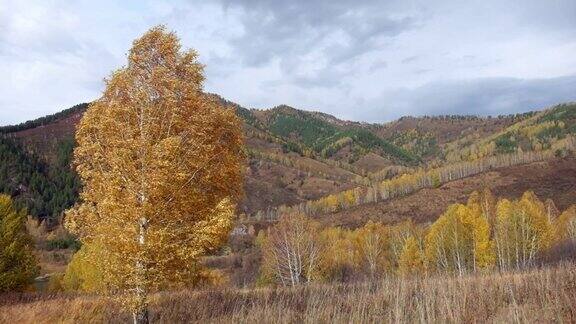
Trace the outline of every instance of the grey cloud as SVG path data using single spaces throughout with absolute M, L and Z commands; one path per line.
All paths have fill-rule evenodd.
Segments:
M 92 99 L 97 96 L 108 73 L 125 62 L 125 53 L 132 39 L 154 24 L 165 23 L 182 37 L 183 46 L 199 49 L 201 62 L 207 63 L 207 89 L 250 107 L 269 107 L 284 103 L 305 109 L 314 109 L 357 120 L 387 120 L 404 115 L 463 113 L 498 114 L 538 108 L 558 102 L 575 99 L 576 61 L 572 55 L 576 37 L 576 0 L 474 0 L 456 5 L 453 0 L 291 0 L 223 0 L 206 2 L 198 0 L 139 2 L 63 2 L 0 0 L 0 73 L 0 124 L 51 113 L 65 106 Z M 557 78 L 563 74 L 573 76 Z
M 419 75 L 427 73 L 433 70 L 431 69 L 418 69 L 414 70 L 415 75 L 416 74 L 420 74 Z
M 43 28 L 23 35 L 10 32 L 10 24 L 14 24 L 11 17 L 8 12 L 0 12 L 0 54 L 7 56 L 12 55 L 17 56 L 21 56 L 21 51 L 36 53 L 41 53 L 44 55 L 58 56 L 67 53 L 79 52 L 83 49 L 82 44 L 75 39 L 66 29 L 59 27 L 55 21 L 48 25 L 42 25 Z M 41 24 L 37 21 L 33 21 L 29 24 Z M 56 19 L 59 17 L 53 17 Z
M 387 62 L 384 60 L 377 60 L 370 65 L 368 70 L 371 71 L 380 69 L 384 69 L 388 67 L 388 62 Z
M 333 67 L 350 61 L 379 47 L 381 37 L 393 37 L 417 25 L 417 18 L 411 17 L 393 16 L 389 6 L 377 1 L 307 1 L 303 0 L 291 1 L 238 1 L 222 0 L 225 7 L 241 8 L 242 20 L 245 31 L 244 35 L 231 41 L 237 53 L 240 53 L 244 63 L 249 66 L 262 66 L 277 58 L 287 78 L 291 77 L 306 55 L 318 50 L 324 59 L 319 67 L 316 81 L 309 80 L 320 87 L 323 79 L 328 79 L 334 72 L 325 72 Z
M 315 1 L 303 0 L 284 1 L 264 0 L 220 0 L 225 8 L 239 9 L 244 31 L 244 35 L 229 41 L 246 66 L 263 66 L 279 60 L 285 82 L 295 82 L 302 79 L 297 73 L 300 66 L 304 66 L 304 56 L 320 51 L 323 59 L 318 61 L 314 75 L 305 77 L 316 86 L 332 87 L 338 84 L 329 78 L 336 73 L 327 71 L 337 66 L 353 64 L 358 58 L 372 51 L 385 49 L 387 44 L 382 43 L 382 39 L 393 39 L 404 32 L 425 27 L 428 20 L 452 14 L 459 23 L 482 24 L 483 21 L 466 20 L 462 15 L 477 15 L 484 18 L 489 17 L 489 24 L 500 24 L 506 21 L 514 21 L 519 30 L 506 30 L 510 34 L 540 29 L 574 29 L 576 25 L 576 2 L 572 0 L 532 1 L 474 1 L 464 6 L 455 6 L 453 1 L 436 1 L 432 3 L 418 0 L 392 1 L 361 0 L 357 1 L 339 0 L 319 0 Z M 420 55 L 413 55 L 402 59 L 401 63 L 410 63 L 423 60 Z M 463 55 L 461 61 L 475 61 L 474 55 Z M 413 73 L 419 74 L 428 69 L 420 68 Z M 323 80 L 331 81 L 323 84 Z M 461 26 L 453 25 L 457 29 Z
M 576 27 L 576 1 L 570 0 L 551 0 L 547 1 L 513 1 L 508 4 L 510 12 L 515 12 L 524 22 L 528 22 L 530 27 L 536 29 L 543 29 L 548 30 L 553 29 L 574 31 Z
M 558 78 L 524 80 L 512 78 L 495 78 L 434 82 L 415 89 L 405 89 L 397 91 L 384 93 L 378 98 L 363 104 L 374 107 L 358 118 L 364 120 L 376 120 L 383 121 L 395 119 L 407 115 L 438 115 L 447 114 L 494 115 L 523 112 L 539 109 L 562 102 L 576 101 L 576 75 L 557 77 Z
M 410 56 L 405 58 L 401 60 L 401 63 L 405 64 L 410 63 L 417 60 L 420 57 L 417 55 L 413 56 Z

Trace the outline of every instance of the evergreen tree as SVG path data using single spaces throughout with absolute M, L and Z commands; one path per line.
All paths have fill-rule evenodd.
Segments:
M 17 207 L 25 207 L 32 216 L 45 220 L 55 220 L 59 218 L 64 210 L 73 205 L 77 200 L 80 183 L 76 174 L 70 167 L 70 163 L 74 143 L 73 139 L 65 139 L 58 143 L 55 165 L 49 165 L 43 162 L 13 139 L 0 137 L 0 193 L 11 195 Z

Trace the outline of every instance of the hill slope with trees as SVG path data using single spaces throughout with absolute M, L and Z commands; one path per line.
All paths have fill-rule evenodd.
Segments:
M 372 124 L 344 121 L 327 114 L 300 110 L 285 105 L 266 110 L 248 109 L 211 93 L 209 96 L 229 109 L 234 109 L 243 122 L 248 160 L 245 183 L 245 198 L 238 208 L 239 213 L 252 214 L 280 206 L 292 206 L 357 188 L 364 191 L 384 180 L 425 169 L 511 153 L 548 150 L 576 133 L 575 119 L 576 105 L 571 103 L 559 105 L 539 112 L 493 117 L 456 116 L 422 117 L 404 117 L 396 121 L 384 124 Z M 54 217 L 74 202 L 78 188 L 76 176 L 69 166 L 70 156 L 74 145 L 73 132 L 88 104 L 80 104 L 62 112 L 18 125 L 1 127 L 4 167 L 16 163 L 15 170 L 22 169 L 18 176 L 2 180 L 3 193 L 20 194 L 17 189 L 28 188 L 28 193 L 15 200 L 25 201 L 32 214 L 42 217 Z

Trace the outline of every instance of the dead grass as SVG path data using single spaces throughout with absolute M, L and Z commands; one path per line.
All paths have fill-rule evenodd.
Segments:
M 576 321 L 576 265 L 564 264 L 555 267 L 529 271 L 525 273 L 477 275 L 459 278 L 437 277 L 406 279 L 389 278 L 378 282 L 342 285 L 313 285 L 295 288 L 284 288 L 196 290 L 160 293 L 153 296 L 151 303 L 151 320 L 158 323 L 210 322 L 249 323 L 292 323 L 297 322 L 378 323 L 387 322 L 410 323 L 471 323 L 478 322 L 501 323 L 537 323 L 548 322 L 571 323 Z M 117 323 L 130 322 L 131 317 L 112 302 L 102 297 L 62 295 L 53 296 L 27 295 L 11 295 L 0 299 L 0 323 L 39 323 L 106 322 Z

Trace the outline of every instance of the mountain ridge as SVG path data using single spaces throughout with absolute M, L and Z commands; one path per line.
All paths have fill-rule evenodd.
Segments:
M 530 127 L 540 127 L 540 121 L 533 116 L 555 116 L 564 111 L 559 117 L 543 119 L 547 123 L 543 129 L 555 129 L 550 138 L 556 140 L 560 137 L 575 133 L 573 113 L 576 109 L 576 105 L 572 103 L 558 105 L 541 111 L 495 117 L 461 116 L 444 116 L 404 117 L 392 122 L 381 124 L 346 121 L 322 112 L 301 110 L 285 105 L 280 105 L 267 110 L 246 108 L 213 94 L 207 94 L 225 107 L 235 109 L 244 124 L 248 157 L 245 185 L 246 196 L 239 207 L 239 213 L 249 214 L 283 205 L 290 206 L 358 187 L 368 188 L 372 182 L 390 178 L 425 167 L 431 167 L 447 163 L 447 158 L 459 161 L 471 159 L 472 153 L 459 154 L 472 151 L 481 140 L 497 134 L 509 132 L 516 124 L 519 131 L 523 132 L 522 121 Z M 0 134 L 21 144 L 28 154 L 39 158 L 49 166 L 56 165 L 58 158 L 55 154 L 64 143 L 73 141 L 75 127 L 88 105 L 84 103 L 54 114 L 20 124 L 0 127 Z M 527 144 L 522 142 L 511 150 L 525 149 Z M 537 144 L 543 147 L 553 145 L 554 140 Z M 500 154 L 495 148 L 490 154 Z M 559 132 L 558 125 L 563 125 Z

